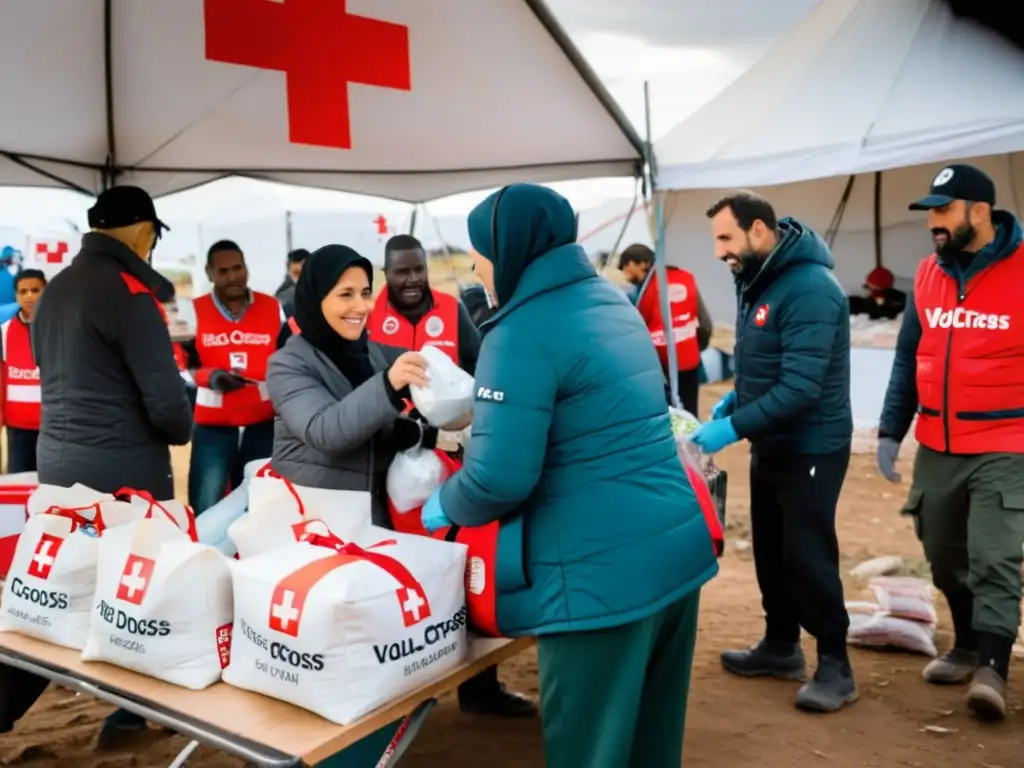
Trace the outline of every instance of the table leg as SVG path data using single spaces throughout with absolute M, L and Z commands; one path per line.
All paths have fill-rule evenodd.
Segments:
M 193 740 L 188 743 L 178 754 L 168 768 L 183 768 L 189 760 L 199 745 L 198 741 Z
M 437 699 L 428 699 L 419 705 L 414 711 L 404 718 L 390 743 L 377 764 L 376 768 L 393 768 L 399 761 L 415 738 L 430 712 L 437 703 Z

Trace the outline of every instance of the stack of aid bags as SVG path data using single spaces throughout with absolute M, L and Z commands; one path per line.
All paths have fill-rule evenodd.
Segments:
M 923 579 L 907 577 L 890 577 L 880 576 L 870 579 L 868 585 L 878 602 L 848 602 L 847 607 L 850 617 L 849 643 L 856 646 L 882 648 L 897 648 L 927 655 L 933 657 L 937 655 L 934 640 L 938 617 L 934 607 L 934 589 L 931 584 Z

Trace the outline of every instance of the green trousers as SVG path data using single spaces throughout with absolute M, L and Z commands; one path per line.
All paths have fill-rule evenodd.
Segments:
M 1004 453 L 962 456 L 939 453 L 921 445 L 915 460 L 913 483 L 902 513 L 913 516 L 916 530 L 931 568 L 935 586 L 947 596 L 956 621 L 958 594 L 966 593 L 973 630 L 1016 639 L 1020 627 L 1022 590 L 1021 567 L 1024 560 L 1024 455 Z
M 699 590 L 642 621 L 603 630 L 542 636 L 538 638 L 538 649 L 544 746 L 547 768 L 678 768 L 682 763 L 684 729 L 690 676 L 696 638 L 699 603 Z

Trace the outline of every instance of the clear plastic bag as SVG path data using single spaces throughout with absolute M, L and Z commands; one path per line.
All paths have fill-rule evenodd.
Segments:
M 449 475 L 449 469 L 433 450 L 417 447 L 397 453 L 390 466 L 386 480 L 386 489 L 388 498 L 397 513 L 404 514 L 422 506 L 434 491 L 442 485 Z
M 932 625 L 889 615 L 881 609 L 869 614 L 856 610 L 849 610 L 850 616 L 850 628 L 848 634 L 849 645 L 871 648 L 888 648 L 899 649 L 934 657 L 938 656 L 934 641 L 935 629 Z
M 668 410 L 680 459 L 684 467 L 693 466 L 706 476 L 710 457 L 703 454 L 699 448 L 691 443 L 689 439 L 692 434 L 701 425 L 697 417 L 687 411 L 670 406 Z
M 880 610 L 894 617 L 935 626 L 938 620 L 934 604 L 934 588 L 927 580 L 910 577 L 875 577 L 870 580 L 868 585 L 878 601 Z
M 433 346 L 426 346 L 420 351 L 428 363 L 427 373 L 430 384 L 426 387 L 411 386 L 410 391 L 414 405 L 425 420 L 432 426 L 442 429 L 458 430 L 466 426 L 472 416 L 475 393 L 475 383 L 473 378 L 454 363 L 444 352 Z

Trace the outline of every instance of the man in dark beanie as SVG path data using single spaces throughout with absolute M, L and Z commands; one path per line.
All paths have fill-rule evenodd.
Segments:
M 295 295 L 296 285 L 303 266 L 310 254 L 307 249 L 296 249 L 288 253 L 287 260 L 287 273 L 282 283 L 274 294 L 280 303 L 286 318 L 290 318 L 294 315 Z

